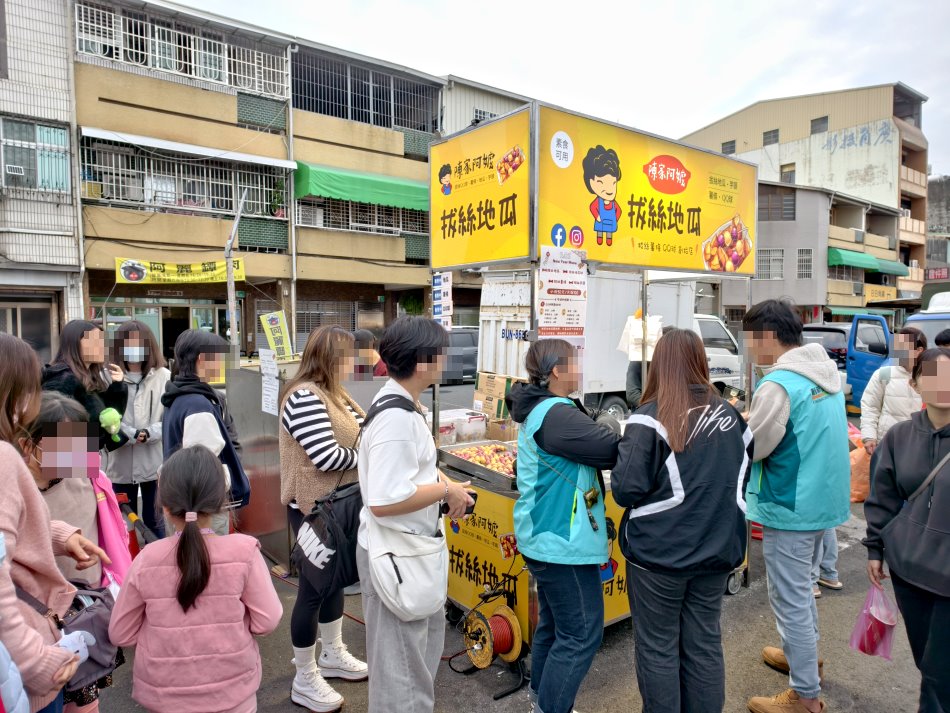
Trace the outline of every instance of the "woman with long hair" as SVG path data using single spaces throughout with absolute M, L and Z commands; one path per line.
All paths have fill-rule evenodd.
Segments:
M 950 557 L 950 510 L 946 506 L 946 495 L 950 490 L 950 462 L 943 462 L 950 453 L 950 348 L 932 348 L 920 354 L 912 371 L 910 383 L 926 405 L 924 409 L 913 414 L 910 420 L 894 425 L 879 444 L 870 495 L 865 504 L 867 526 L 868 576 L 873 586 L 883 590 L 886 561 L 892 579 L 895 597 L 903 618 L 913 657 L 922 678 L 918 710 L 922 713 L 950 712 Z M 944 546 L 932 548 L 933 563 L 929 572 L 923 572 L 905 554 L 915 552 L 914 542 L 904 542 L 895 532 L 885 547 L 885 530 L 902 512 L 920 500 L 908 501 L 941 462 L 941 466 L 931 484 L 919 497 L 931 509 L 928 535 L 943 538 Z
M 611 473 L 611 488 L 616 502 L 626 509 L 618 534 L 622 552 L 627 560 L 630 604 L 634 623 L 637 679 L 645 713 L 721 713 L 725 702 L 725 677 L 720 625 L 721 602 L 729 574 L 744 560 L 746 539 L 744 489 L 749 476 L 753 452 L 752 433 L 742 416 L 719 396 L 711 384 L 702 340 L 693 331 L 676 329 L 661 337 L 655 348 L 640 409 L 628 420 L 616 466 Z
M 281 501 L 287 507 L 290 525 L 295 535 L 318 499 L 326 496 L 339 485 L 357 481 L 357 442 L 365 413 L 343 388 L 342 381 L 352 375 L 355 364 L 354 335 L 339 327 L 325 326 L 312 331 L 304 348 L 298 373 L 285 387 L 282 399 L 279 437 L 281 470 Z M 291 694 L 292 701 L 313 711 L 335 711 L 343 705 L 343 698 L 324 679 L 365 680 L 368 676 L 366 664 L 351 655 L 342 640 L 344 593 L 342 589 L 326 597 L 319 596 L 305 577 L 300 577 L 300 586 L 291 619 L 291 635 L 296 671 Z M 319 623 L 322 650 L 318 662 L 315 651 Z
M 520 424 L 517 463 L 519 497 L 514 506 L 514 525 L 519 549 L 538 586 L 538 623 L 532 644 L 531 698 L 541 713 L 570 713 L 576 696 L 602 640 L 604 612 L 601 566 L 608 562 L 609 554 L 604 500 L 606 491 L 600 469 L 614 468 L 620 436 L 595 422 L 579 402 L 570 398 L 580 387 L 580 372 L 576 350 L 568 341 L 554 339 L 535 342 L 529 349 L 525 361 L 531 384 L 514 386 L 506 400 L 513 419 Z
M 139 491 L 142 498 L 142 517 L 145 525 L 159 537 L 165 537 L 164 519 L 159 517 L 156 499 L 158 471 L 163 460 L 162 421 L 164 410 L 162 399 L 171 376 L 154 334 L 146 324 L 135 320 L 122 323 L 113 336 L 113 361 L 123 367 L 124 382 L 128 391 L 128 402 L 122 418 L 121 429 L 127 441 L 107 455 L 106 472 L 113 484 L 116 492 L 125 494 L 132 509 L 138 513 Z
M 29 697 L 31 713 L 60 713 L 63 709 L 63 687 L 76 673 L 80 658 L 61 645 L 61 634 L 52 617 L 44 616 L 17 596 L 17 587 L 41 602 L 61 618 L 72 605 L 75 588 L 67 582 L 57 567 L 55 554 L 68 555 L 78 562 L 78 569 L 86 569 L 109 561 L 104 552 L 80 534 L 79 529 L 63 522 L 50 520 L 49 511 L 18 449 L 21 439 L 26 438 L 39 412 L 41 392 L 39 363 L 33 349 L 17 337 L 0 332 L 0 494 L 0 528 L 7 560 L 0 569 L 0 640 L 7 649 L 20 672 Z
M 121 367 L 113 363 L 106 364 L 106 351 L 103 330 L 92 322 L 81 320 L 73 320 L 65 325 L 60 336 L 60 347 L 53 363 L 43 368 L 42 385 L 43 390 L 56 391 L 76 400 L 87 410 L 90 422 L 99 425 L 99 449 L 115 450 L 124 442 L 125 436 L 117 433 L 115 438 L 101 426 L 100 414 L 109 407 L 121 414 L 125 411 L 128 394 Z

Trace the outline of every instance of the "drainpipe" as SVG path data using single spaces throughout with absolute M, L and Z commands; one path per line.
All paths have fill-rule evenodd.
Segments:
M 295 184 L 295 170 L 290 170 L 288 185 L 288 214 L 292 269 L 290 297 L 291 306 L 290 325 L 293 353 L 297 353 L 296 343 L 297 337 L 297 281 L 298 277 L 297 266 L 296 213 Z M 288 160 L 294 161 L 294 129 L 293 86 L 291 77 L 292 71 L 292 55 L 298 53 L 299 45 L 289 45 L 287 52 L 288 82 L 289 95 L 288 102 Z
M 84 233 L 79 166 L 81 161 L 80 141 L 76 116 L 76 106 L 77 100 L 73 51 L 69 51 L 67 60 L 68 66 L 68 78 L 70 102 L 70 150 L 75 156 L 75 160 L 70 160 L 70 170 L 73 186 L 73 198 L 75 210 L 76 228 L 74 233 L 77 243 L 79 275 L 78 289 L 81 313 L 77 315 L 71 314 L 67 306 L 65 310 L 66 321 L 85 317 L 83 313 L 87 296 L 91 305 L 91 295 L 85 295 L 84 287 L 86 276 L 86 272 L 84 248 Z M 75 14 L 74 5 L 68 4 L 68 26 L 71 37 L 75 37 Z M 68 306 L 69 298 L 67 293 L 66 300 Z

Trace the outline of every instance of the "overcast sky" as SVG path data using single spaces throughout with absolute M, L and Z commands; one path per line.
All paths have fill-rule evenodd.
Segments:
M 440 75 L 453 74 L 675 139 L 758 100 L 900 81 L 930 97 L 923 110 L 923 129 L 930 143 L 932 175 L 950 174 L 950 4 L 944 0 L 785 2 L 751 2 L 695 0 L 676 2 L 525 0 L 315 0 L 183 0 L 189 5 L 286 33 Z

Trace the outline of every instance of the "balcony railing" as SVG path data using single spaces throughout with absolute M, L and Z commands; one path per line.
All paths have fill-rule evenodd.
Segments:
M 922 235 L 926 235 L 926 226 L 925 221 L 911 218 L 909 217 L 900 217 L 900 230 L 903 231 Z
M 196 162 L 195 157 L 153 152 L 147 154 L 127 145 L 103 141 L 84 139 L 81 148 L 81 193 L 84 200 L 147 207 L 166 211 L 234 215 L 238 197 L 247 189 L 244 214 L 286 220 L 286 183 L 279 170 L 255 165 L 214 161 Z
M 285 56 L 225 42 L 223 35 L 124 10 L 120 13 L 106 7 L 76 3 L 76 51 L 82 54 L 231 87 L 242 91 L 285 100 L 290 96 L 288 65 Z
M 296 224 L 302 227 L 312 227 L 326 230 L 360 232 L 382 235 L 414 235 L 428 237 L 429 231 L 428 213 L 422 211 L 326 198 L 318 201 L 309 201 L 297 200 L 296 205 Z
M 902 165 L 900 169 L 900 174 L 901 180 L 907 181 L 925 189 L 928 187 L 928 182 L 926 174 L 906 166 Z

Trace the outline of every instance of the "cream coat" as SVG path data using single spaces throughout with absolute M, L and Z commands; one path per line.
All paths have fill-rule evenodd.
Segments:
M 922 399 L 910 384 L 911 375 L 902 365 L 883 366 L 874 373 L 865 390 L 861 402 L 861 430 L 863 439 L 880 441 L 891 427 L 899 423 L 910 419 L 913 413 L 922 409 Z

